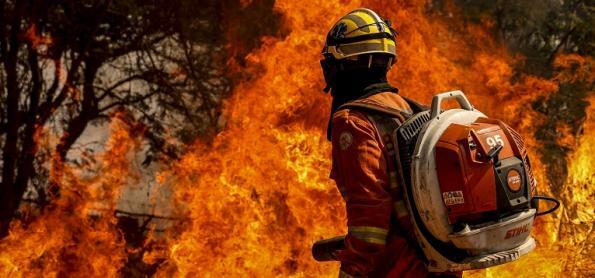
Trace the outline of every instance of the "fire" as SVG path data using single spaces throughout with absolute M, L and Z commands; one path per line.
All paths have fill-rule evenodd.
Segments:
M 97 157 L 99 163 L 93 168 L 78 168 L 54 159 L 51 177 L 60 189 L 60 195 L 36 218 L 27 223 L 13 222 L 9 236 L 0 242 L 0 277 L 50 277 L 73 276 L 79 277 L 90 275 L 97 277 L 102 276 L 114 277 L 126 261 L 125 242 L 116 228 L 113 211 L 120 191 L 135 174 L 128 169 L 130 160 L 128 154 L 136 150 L 137 144 L 122 121 L 115 117 L 110 129 L 111 136 L 107 143 L 106 151 Z M 52 137 L 46 132 L 45 136 L 38 135 L 41 144 L 48 144 Z M 95 170 L 99 175 L 90 175 Z
M 469 26 L 454 17 L 447 19 L 428 14 L 425 0 L 401 1 L 301 1 L 277 0 L 274 8 L 283 15 L 284 28 L 289 32 L 282 38 L 264 38 L 261 47 L 248 56 L 245 70 L 252 78 L 239 81 L 231 97 L 224 105 L 225 129 L 209 142 L 197 142 L 168 170 L 158 174 L 158 180 L 174 189 L 174 203 L 178 212 L 190 219 L 188 223 L 165 233 L 165 251 L 145 252 L 144 262 L 166 261 L 158 268 L 157 277 L 192 276 L 337 276 L 339 263 L 318 263 L 311 258 L 310 247 L 314 241 L 345 233 L 345 208 L 338 191 L 328 177 L 330 166 L 330 145 L 324 137 L 331 98 L 322 93 L 323 82 L 318 63 L 325 33 L 339 17 L 358 7 L 369 7 L 392 20 L 400 34 L 398 47 L 399 59 L 389 77 L 403 95 L 427 103 L 435 93 L 457 89 L 463 90 L 479 110 L 509 123 L 525 137 L 541 192 L 551 193 L 537 151 L 540 146 L 533 136 L 535 126 L 541 119 L 528 105 L 537 98 L 556 91 L 559 80 L 593 80 L 592 61 L 576 56 L 561 57 L 556 63 L 562 69 L 578 62 L 581 73 L 571 74 L 563 70 L 551 81 L 532 76 L 516 76 L 512 65 L 523 58 L 512 56 L 487 30 L 492 22 Z M 51 175 L 60 188 L 61 196 L 55 199 L 52 206 L 28 223 L 13 223 L 10 235 L 0 242 L 0 276 L 116 276 L 125 263 L 128 250 L 112 216 L 120 190 L 130 182 L 127 177 L 136 175 L 131 169 L 128 154 L 138 150 L 138 142 L 119 117 L 114 117 L 111 129 L 112 134 L 105 152 L 100 157 L 99 177 L 86 177 L 83 170 L 58 162 Z M 533 232 L 538 242 L 537 250 L 516 262 L 488 269 L 465 273 L 465 277 L 549 276 L 593 274 L 592 257 L 593 203 L 595 125 L 595 98 L 592 97 L 584 132 L 574 154 L 569 159 L 569 178 L 561 196 L 564 206 L 555 214 L 539 219 Z M 244 7 L 251 1 L 241 1 Z
M 31 48 L 38 52 L 38 53 L 43 55 L 47 54 L 48 49 L 53 43 L 52 38 L 46 34 L 39 34 L 39 32 L 36 24 L 31 24 L 24 34 L 23 37 L 28 41 L 31 46 Z
M 185 276 L 206 273 L 215 276 L 308 276 L 335 276 L 339 270 L 336 263 L 315 264 L 308 249 L 318 239 L 344 233 L 345 218 L 343 204 L 334 186 L 327 177 L 330 168 L 329 145 L 323 137 L 327 119 L 329 99 L 320 92 L 322 82 L 317 63 L 324 37 L 334 20 L 352 9 L 363 6 L 373 8 L 394 21 L 400 34 L 398 50 L 400 57 L 389 78 L 400 88 L 401 93 L 427 103 L 434 93 L 461 88 L 481 111 L 509 122 L 523 134 L 529 146 L 542 190 L 548 192 L 548 186 L 536 154 L 537 143 L 533 138 L 533 127 L 539 117 L 526 107 L 533 99 L 557 91 L 557 82 L 524 75 L 514 83 L 512 65 L 520 58 L 511 56 L 488 32 L 486 26 L 471 26 L 430 17 L 425 11 L 426 1 L 401 1 L 394 3 L 371 1 L 317 1 L 313 2 L 277 1 L 275 6 L 282 14 L 290 32 L 284 39 L 264 38 L 262 47 L 248 56 L 247 72 L 262 73 L 258 78 L 241 82 L 225 106 L 227 128 L 216 137 L 211 145 L 199 143 L 170 171 L 162 175 L 177 191 L 176 199 L 193 220 L 189 228 L 170 243 L 169 262 L 160 269 L 159 276 L 168 276 L 175 273 Z M 470 276 L 502 275 L 507 270 L 514 270 L 514 276 L 531 274 L 521 268 L 541 269 L 553 276 L 572 263 L 550 263 L 559 257 L 541 242 L 549 243 L 556 240 L 545 240 L 555 219 L 540 222 L 536 233 L 539 243 L 538 250 L 517 263 L 488 270 L 470 272 Z M 545 253 L 552 254 L 544 260 Z
M 170 263 L 161 269 L 160 275 L 165 276 L 175 272 L 186 275 L 206 272 L 216 276 L 221 275 L 336 275 L 337 264 L 317 264 L 311 258 L 308 247 L 316 240 L 345 232 L 343 206 L 337 192 L 327 178 L 329 167 L 329 147 L 323 136 L 328 113 L 329 99 L 320 93 L 322 82 L 317 64 L 320 48 L 327 30 L 337 18 L 356 7 L 365 6 L 378 10 L 395 22 L 400 33 L 399 61 L 390 78 L 406 94 L 426 103 L 434 93 L 461 87 L 482 111 L 501 117 L 521 129 L 526 137 L 531 138 L 532 133 L 529 109 L 522 109 L 524 104 L 536 97 L 557 90 L 554 82 L 527 76 L 517 83 L 512 82 L 512 64 L 515 60 L 482 27 L 457 25 L 458 32 L 451 32 L 445 22 L 429 19 L 424 10 L 425 1 L 391 4 L 351 1 L 340 3 L 325 1 L 298 3 L 294 1 L 276 1 L 276 8 L 283 14 L 291 32 L 282 40 L 267 38 L 260 49 L 248 57 L 248 71 L 265 70 L 259 78 L 241 83 L 225 106 L 227 129 L 217 136 L 212 145 L 197 144 L 167 175 L 177 192 L 177 199 L 193 220 L 191 226 L 170 247 Z M 535 146 L 535 142 L 529 140 L 528 145 Z

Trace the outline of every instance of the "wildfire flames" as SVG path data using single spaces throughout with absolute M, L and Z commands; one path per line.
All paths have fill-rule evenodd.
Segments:
M 455 18 L 431 17 L 426 10 L 426 1 L 301 1 L 277 0 L 274 7 L 283 14 L 287 34 L 282 38 L 264 38 L 261 47 L 247 57 L 248 65 L 240 70 L 252 73 L 256 78 L 239 82 L 224 107 L 225 129 L 210 143 L 196 142 L 183 157 L 167 170 L 158 174 L 158 180 L 171 186 L 175 191 L 173 201 L 177 210 L 191 220 L 184 227 L 167 233 L 165 251 L 145 254 L 147 263 L 159 257 L 165 260 L 156 273 L 158 277 L 181 276 L 189 277 L 202 276 L 337 276 L 339 263 L 317 263 L 311 257 L 310 248 L 313 241 L 346 233 L 344 204 L 328 175 L 330 168 L 330 145 L 324 137 L 331 99 L 322 93 L 323 82 L 318 62 L 324 37 L 334 21 L 355 8 L 368 7 L 391 19 L 399 30 L 398 60 L 389 77 L 402 94 L 427 104 L 435 93 L 457 89 L 463 90 L 478 109 L 490 116 L 506 121 L 523 135 L 530 152 L 540 192 L 550 194 L 550 187 L 537 151 L 540 146 L 534 137 L 534 126 L 544 119 L 528 107 L 533 100 L 557 90 L 557 81 L 573 78 L 593 79 L 593 61 L 573 56 L 559 57 L 560 73 L 550 81 L 531 76 L 516 76 L 512 66 L 522 57 L 514 57 L 488 32 L 489 22 L 478 25 L 467 25 Z M 112 126 L 112 135 L 105 152 L 101 177 L 88 180 L 79 177 L 76 170 L 63 166 L 55 182 L 60 185 L 61 195 L 52 207 L 31 223 L 13 226 L 9 237 L 0 242 L 0 276 L 116 275 L 126 261 L 126 246 L 109 211 L 113 211 L 118 193 L 130 177 L 128 153 L 137 151 L 138 143 L 116 117 Z M 539 218 L 533 232 L 538 244 L 535 251 L 515 262 L 485 270 L 465 272 L 470 277 L 593 275 L 593 187 L 595 183 L 595 98 L 591 97 L 584 133 L 569 160 L 569 177 L 559 197 L 564 204 L 557 213 Z M 578 74 L 568 70 L 571 66 L 580 68 Z M 104 211 L 95 211 L 99 202 Z
M 105 152 L 97 157 L 97 169 L 84 169 L 71 167 L 54 159 L 50 182 L 60 184 L 60 196 L 31 223 L 14 223 L 9 236 L 0 242 L 0 277 L 56 277 L 73 276 L 80 277 L 92 274 L 96 276 L 115 276 L 126 261 L 125 243 L 115 225 L 116 221 L 113 213 L 120 190 L 137 175 L 129 170 L 130 154 L 137 150 L 139 142 L 130 135 L 125 124 L 120 120 L 119 116 L 115 116 L 110 127 L 111 136 L 107 143 Z M 39 136 L 41 143 L 49 146 L 51 141 L 56 139 L 47 132 Z M 102 174 L 92 176 L 83 174 L 95 171 Z

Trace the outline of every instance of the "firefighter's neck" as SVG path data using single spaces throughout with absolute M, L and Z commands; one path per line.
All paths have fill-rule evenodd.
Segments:
M 367 70 L 363 70 L 346 72 L 342 72 L 338 74 L 335 86 L 332 89 L 334 108 L 335 108 L 347 102 L 360 98 L 366 94 L 365 89 L 371 85 L 381 83 L 387 83 L 386 75 L 386 71 L 382 70 Z
M 340 106 L 348 102 L 362 97 L 368 93 L 364 89 L 372 85 L 382 83 L 387 83 L 386 74 L 386 70 L 378 71 L 373 71 L 365 70 L 367 71 L 354 72 L 344 73 L 346 72 L 339 73 L 337 77 L 336 82 L 332 88 L 332 93 L 333 97 L 331 111 L 331 115 L 329 119 L 327 131 L 327 139 L 331 141 L 332 121 L 332 114 L 334 114 Z

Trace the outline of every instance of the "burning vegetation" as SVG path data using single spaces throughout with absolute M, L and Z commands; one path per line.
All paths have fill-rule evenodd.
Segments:
M 560 198 L 563 206 L 555 213 L 538 219 L 533 233 L 538 244 L 535 251 L 513 263 L 482 270 L 465 272 L 465 277 L 593 276 L 593 195 L 595 184 L 595 110 L 593 53 L 565 52 L 562 45 L 551 54 L 552 73 L 535 71 L 540 60 L 506 46 L 508 32 L 498 37 L 495 19 L 479 12 L 476 19 L 468 19 L 467 1 L 273 1 L 224 1 L 212 10 L 221 14 L 225 46 L 205 53 L 198 40 L 186 40 L 182 35 L 216 35 L 172 28 L 151 34 L 138 34 L 134 28 L 123 30 L 144 40 L 168 34 L 152 44 L 126 45 L 125 58 L 142 60 L 136 65 L 123 63 L 115 67 L 135 78 L 108 81 L 94 77 L 103 64 L 122 58 L 113 53 L 119 46 L 88 41 L 91 50 L 109 47 L 100 61 L 80 61 L 55 46 L 63 42 L 47 37 L 31 22 L 21 32 L 27 48 L 36 49 L 34 63 L 55 63 L 52 80 L 57 80 L 59 96 L 49 96 L 51 106 L 64 91 L 65 105 L 97 112 L 86 124 L 98 119 L 109 122 L 109 136 L 104 150 L 89 154 L 90 163 L 74 163 L 62 146 L 75 143 L 68 132 L 85 113 L 65 116 L 66 125 L 43 122 L 33 114 L 31 132 L 17 130 L 17 137 L 29 134 L 33 140 L 36 170 L 46 169 L 44 204 L 21 204 L 17 217 L 12 217 L 7 235 L 0 242 L 0 277 L 17 276 L 189 276 L 337 276 L 338 263 L 315 263 L 309 250 L 314 241 L 344 233 L 345 211 L 341 196 L 327 175 L 330 169 L 330 145 L 325 136 L 331 99 L 322 93 L 323 82 L 318 63 L 325 33 L 338 17 L 357 7 L 370 7 L 392 21 L 398 31 L 398 60 L 388 78 L 402 94 L 425 104 L 437 93 L 461 88 L 480 111 L 503 120 L 524 136 L 540 191 Z M 166 165 L 153 172 L 157 195 L 167 191 L 172 223 L 161 228 L 149 223 L 155 217 L 137 214 L 133 221 L 145 222 L 135 240 L 117 215 L 122 190 L 140 179 L 133 154 L 143 152 L 145 144 L 153 147 L 144 162 Z M 154 124 L 159 115 L 177 120 L 189 107 L 177 107 L 173 98 L 199 104 L 190 107 L 201 111 L 188 119 L 201 118 L 201 126 L 215 127 L 191 135 L 192 126 L 177 130 L 172 120 Z M 215 67 L 207 74 L 225 74 L 221 82 L 209 76 L 207 86 L 195 70 L 206 64 Z M 0 113 L 0 143 L 7 145 L 10 117 Z M 239 27 L 261 18 L 267 27 L 257 31 Z M 119 87 L 138 78 L 146 83 L 135 90 Z M 142 59 L 144 50 L 158 58 L 156 65 Z M 99 26 L 96 31 L 110 37 L 115 30 Z M 0 82 L 11 78 L 5 62 Z M 102 86 L 102 99 L 94 98 L 92 89 Z M 194 57 L 210 56 L 204 64 L 192 63 Z M 181 113 L 151 108 L 163 104 Z M 2 1 L 4 7 L 20 6 L 12 1 Z M 111 8 L 97 5 L 110 16 Z M 256 34 L 257 40 L 247 41 L 246 36 Z M 149 7 L 141 17 L 156 12 Z M 27 140 L 12 147 L 22 149 Z M 2 43 L 3 58 L 8 48 Z M 136 24 L 151 24 L 140 19 Z M 37 109 L 46 109 L 42 101 Z

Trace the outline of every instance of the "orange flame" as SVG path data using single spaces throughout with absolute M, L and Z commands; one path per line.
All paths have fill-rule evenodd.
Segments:
M 537 158 L 533 127 L 539 118 L 526 106 L 537 97 L 557 91 L 557 82 L 524 75 L 517 81 L 513 81 L 513 64 L 519 59 L 508 54 L 504 46 L 492 38 L 485 26 L 467 25 L 432 17 L 425 12 L 426 0 L 393 3 L 370 1 L 317 1 L 311 2 L 277 1 L 274 6 L 283 14 L 290 33 L 283 39 L 265 38 L 261 48 L 248 56 L 248 71 L 263 72 L 259 78 L 241 83 L 225 106 L 227 128 L 216 137 L 212 145 L 197 143 L 170 172 L 162 174 L 174 184 L 177 200 L 193 220 L 189 228 L 170 244 L 168 264 L 161 268 L 158 276 L 168 276 L 174 273 L 189 276 L 205 273 L 215 276 L 271 276 L 305 275 L 332 276 L 338 273 L 337 263 L 318 264 L 312 260 L 309 249 L 314 240 L 344 233 L 345 217 L 343 203 L 333 185 L 327 178 L 329 167 L 329 147 L 323 135 L 328 113 L 329 98 L 320 93 L 322 82 L 317 63 L 324 36 L 334 21 L 347 12 L 361 6 L 370 7 L 396 22 L 400 34 L 399 59 L 389 78 L 403 94 L 427 103 L 434 93 L 462 88 L 479 109 L 494 117 L 507 121 L 524 135 L 533 157 Z M 508 276 L 532 275 L 523 269 L 539 269 L 540 273 L 561 274 L 564 268 L 543 259 L 542 239 L 550 234 L 543 228 L 552 226 L 548 221 L 538 223 L 538 251 L 518 262 L 497 268 L 467 273 L 473 276 L 489 276 L 503 269 L 516 270 Z M 534 158 L 537 177 L 544 192 L 549 190 L 543 174 L 543 166 Z
M 24 33 L 23 37 L 30 45 L 32 49 L 44 55 L 47 54 L 48 48 L 54 43 L 52 37 L 46 34 L 39 34 L 38 29 L 36 24 L 31 24 Z
M 111 136 L 107 143 L 106 151 L 98 157 L 97 169 L 83 168 L 75 168 L 59 161 L 53 161 L 60 167 L 53 167 L 52 179 L 60 188 L 60 196 L 54 200 L 52 204 L 31 223 L 12 223 L 9 236 L 0 242 L 0 277 L 27 277 L 96 276 L 115 277 L 126 260 L 125 244 L 119 232 L 115 227 L 115 218 L 108 213 L 113 212 L 120 190 L 135 174 L 129 171 L 130 160 L 127 154 L 135 150 L 137 144 L 124 125 L 118 118 L 114 118 L 111 128 Z M 88 176 L 93 171 L 99 171 L 98 176 Z M 38 138 L 44 137 L 38 134 Z
M 327 175 L 330 168 L 330 147 L 324 135 L 331 100 L 321 92 L 323 80 L 317 65 L 323 40 L 330 26 L 341 16 L 357 7 L 369 7 L 395 22 L 399 33 L 399 60 L 389 77 L 402 94 L 426 103 L 434 93 L 461 88 L 480 110 L 491 116 L 508 122 L 526 138 L 541 192 L 549 192 L 549 186 L 536 151 L 539 146 L 533 135 L 535 125 L 542 119 L 526 106 L 536 98 L 557 91 L 557 81 L 593 80 L 592 60 L 575 55 L 563 56 L 555 60 L 560 72 L 552 81 L 530 76 L 515 76 L 513 64 L 522 58 L 512 56 L 487 30 L 491 23 L 487 21 L 481 25 L 466 25 L 455 17 L 447 19 L 428 14 L 425 0 L 401 1 L 300 1 L 278 0 L 274 6 L 284 17 L 285 28 L 290 31 L 285 38 L 264 38 L 260 48 L 248 56 L 245 71 L 254 74 L 254 78 L 240 83 L 225 104 L 224 115 L 227 127 L 209 143 L 196 142 L 188 152 L 167 171 L 159 174 L 158 180 L 174 188 L 176 208 L 191 220 L 183 231 L 173 230 L 168 233 L 166 251 L 145 252 L 144 262 L 156 262 L 163 257 L 168 261 L 159 268 L 157 276 L 337 276 L 338 263 L 317 263 L 311 258 L 310 247 L 314 241 L 346 232 L 344 203 Z M 107 150 L 99 159 L 101 176 L 84 178 L 86 169 L 77 169 L 56 161 L 51 177 L 61 187 L 61 195 L 52 206 L 26 226 L 14 222 L 9 236 L 0 242 L 0 276 L 115 276 L 125 263 L 126 247 L 112 217 L 105 212 L 113 212 L 120 191 L 135 174 L 130 168 L 129 152 L 138 151 L 138 141 L 130 135 L 121 120 L 115 117 Z M 464 274 L 471 277 L 593 275 L 592 254 L 594 160 L 592 155 L 595 142 L 595 99 L 591 98 L 584 133 L 575 152 L 569 159 L 569 179 L 561 197 L 565 206 L 555 214 L 538 220 L 534 233 L 538 242 L 537 250 L 514 263 Z M 577 65 L 581 71 L 573 73 L 563 70 Z M 252 0 L 241 0 L 242 5 L 247 8 Z

